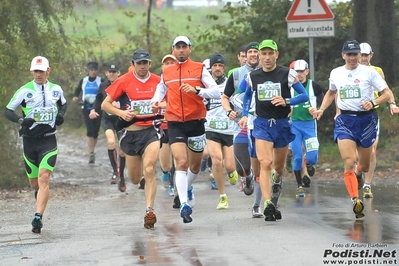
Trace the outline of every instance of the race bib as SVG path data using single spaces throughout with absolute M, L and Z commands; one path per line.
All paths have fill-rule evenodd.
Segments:
M 258 84 L 257 87 L 257 95 L 259 100 L 261 101 L 265 101 L 270 100 L 275 96 L 281 96 L 281 84 L 279 83 L 272 83 L 268 84 Z
M 203 151 L 205 146 L 206 146 L 206 141 L 205 134 L 202 134 L 204 135 L 193 137 L 188 137 L 188 142 L 187 144 L 189 149 L 195 152 L 201 152 Z
M 152 109 L 151 100 L 143 100 L 139 101 L 131 101 L 131 108 L 134 112 L 135 115 L 152 115 Z
M 340 99 L 354 99 L 361 98 L 361 91 L 358 85 L 348 85 L 341 89 L 340 90 Z
M 229 125 L 229 118 L 227 117 L 214 117 L 214 116 L 210 118 L 209 125 L 210 128 L 218 130 L 227 130 Z
M 50 124 L 55 121 L 56 116 L 57 112 L 58 112 L 56 107 L 37 107 L 32 110 L 32 111 L 35 122 L 41 124 Z
M 307 152 L 314 151 L 319 149 L 319 143 L 317 137 L 311 137 L 313 138 L 306 139 L 305 142 L 306 150 Z

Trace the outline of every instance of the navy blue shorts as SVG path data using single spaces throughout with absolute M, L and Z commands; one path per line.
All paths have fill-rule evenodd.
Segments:
M 291 132 L 291 122 L 290 118 L 276 119 L 268 119 L 260 117 L 256 117 L 254 121 L 254 129 L 252 135 L 257 139 L 259 139 L 274 143 L 274 148 L 281 148 L 286 147 L 289 143 L 295 139 L 295 135 Z
M 334 141 L 345 139 L 349 139 L 355 142 L 359 146 L 366 148 L 372 146 L 376 139 L 377 135 L 377 122 L 375 116 L 371 113 L 372 114 L 363 115 L 359 116 L 346 114 L 341 114 L 337 117 L 335 121 L 334 136 Z

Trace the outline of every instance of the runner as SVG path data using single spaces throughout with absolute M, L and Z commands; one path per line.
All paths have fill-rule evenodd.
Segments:
M 225 189 L 225 179 L 223 169 L 223 164 L 226 170 L 230 184 L 235 185 L 238 179 L 238 175 L 235 169 L 233 142 L 234 132 L 236 125 L 234 121 L 225 116 L 225 112 L 221 103 L 221 99 L 209 99 L 207 106 L 207 111 L 205 127 L 208 151 L 212 161 L 212 172 L 220 194 L 219 203 L 217 209 L 229 209 L 229 201 Z M 223 93 L 226 81 L 226 77 L 224 71 L 226 61 L 223 55 L 219 53 L 214 53 L 210 58 L 211 74 L 219 88 L 221 96 Z
M 106 90 L 107 96 L 102 104 L 102 109 L 107 112 L 118 116 L 131 124 L 125 126 L 125 131 L 120 140 L 120 146 L 126 157 L 126 164 L 131 180 L 133 184 L 138 184 L 144 173 L 145 185 L 145 191 L 146 213 L 144 217 L 144 227 L 148 229 L 153 228 L 157 220 L 154 210 L 154 203 L 157 189 L 155 175 L 155 169 L 159 154 L 161 133 L 159 129 L 153 126 L 153 120 L 158 117 L 152 113 L 150 99 L 154 96 L 155 89 L 160 80 L 160 77 L 150 72 L 151 62 L 150 54 L 146 50 L 138 49 L 133 54 L 132 60 L 134 65 L 134 71 L 123 75 L 112 83 Z M 127 95 L 130 101 L 130 109 L 123 110 L 113 106 L 113 102 L 118 99 L 123 95 Z
M 193 183 L 199 173 L 203 150 L 205 145 L 205 124 L 206 109 L 202 98 L 220 98 L 220 93 L 215 82 L 210 74 L 202 63 L 192 61 L 189 57 L 192 50 L 192 46 L 190 40 L 185 36 L 177 36 L 172 44 L 173 53 L 179 61 L 175 65 L 165 68 L 162 75 L 161 81 L 157 87 L 155 94 L 152 100 L 153 104 L 153 111 L 159 110 L 161 102 L 167 93 L 167 104 L 165 117 L 168 122 L 169 143 L 176 164 L 175 181 L 178 194 L 175 198 L 174 205 L 180 205 L 180 215 L 184 223 L 188 223 L 192 222 L 192 209 L 194 202 Z M 182 204 L 177 204 L 179 200 Z
M 119 118 L 117 116 L 109 114 L 101 111 L 101 104 L 106 97 L 107 96 L 105 90 L 109 86 L 119 77 L 120 73 L 118 66 L 114 64 L 109 64 L 105 73 L 108 80 L 105 81 L 100 84 L 98 93 L 96 97 L 95 101 L 89 115 L 90 119 L 95 119 L 101 116 L 102 118 L 102 123 L 105 134 L 107 140 L 108 152 L 107 152 L 113 172 L 110 180 L 111 184 L 118 184 L 118 188 L 121 192 L 125 192 L 126 188 L 124 176 L 125 162 L 125 157 L 122 151 L 117 152 L 116 147 L 117 141 L 115 135 L 119 134 L 116 129 L 116 124 Z M 118 100 L 112 103 L 115 107 L 120 108 L 120 104 Z
M 74 92 L 73 102 L 78 102 L 80 93 L 82 92 L 82 113 L 86 128 L 87 142 L 89 153 L 89 164 L 95 163 L 95 148 L 97 141 L 101 124 L 101 117 L 94 119 L 90 119 L 89 116 L 90 112 L 93 107 L 93 104 L 98 93 L 98 89 L 100 85 L 104 80 L 98 76 L 98 62 L 90 62 L 87 64 L 88 74 L 89 75 L 80 80 L 80 81 Z
M 346 64 L 331 71 L 329 81 L 329 89 L 324 98 L 320 109 L 313 112 L 314 118 L 320 119 L 325 109 L 336 99 L 336 105 L 340 109 L 340 113 L 335 119 L 334 138 L 337 143 L 344 165 L 344 182 L 352 202 L 353 210 L 356 218 L 362 218 L 364 215 L 363 211 L 364 207 L 363 203 L 359 197 L 359 184 L 363 183 L 362 175 L 356 176 L 355 171 L 356 160 L 359 164 L 359 169 L 365 173 L 368 172 L 371 158 L 372 146 L 377 136 L 377 122 L 373 113 L 375 112 L 375 106 L 379 105 L 388 101 L 390 97 L 390 90 L 384 80 L 375 69 L 370 67 L 359 64 L 360 58 L 360 44 L 355 40 L 351 40 L 344 43 L 342 50 L 342 57 Z M 374 100 L 374 89 L 380 93 L 380 97 Z
M 49 198 L 49 188 L 50 178 L 55 166 L 58 152 L 56 136 L 56 126 L 62 125 L 64 121 L 64 116 L 67 109 L 67 105 L 62 88 L 59 85 L 52 83 L 47 79 L 51 71 L 48 59 L 42 56 L 32 58 L 30 70 L 33 77 L 33 80 L 19 88 L 6 106 L 5 117 L 11 121 L 17 123 L 21 126 L 19 133 L 23 140 L 23 154 L 26 173 L 29 179 L 30 186 L 35 190 L 36 206 L 36 212 L 32 221 L 32 233 L 40 233 L 43 226 L 42 220 Z M 14 112 L 21 105 L 22 113 L 22 118 Z
M 272 40 L 263 40 L 259 46 L 259 56 L 261 68 L 253 71 L 248 74 L 247 82 L 251 90 L 246 90 L 244 97 L 242 119 L 238 122 L 241 128 L 247 128 L 248 114 L 254 91 L 255 93 L 255 105 L 256 117 L 254 121 L 254 129 L 252 134 L 255 139 L 257 157 L 260 163 L 260 185 L 263 197 L 265 199 L 264 208 L 265 221 L 275 221 L 281 219 L 281 214 L 276 208 L 278 197 L 281 193 L 282 181 L 282 175 L 289 143 L 293 140 L 295 136 L 291 131 L 290 120 L 288 116 L 290 112 L 290 105 L 294 105 L 310 100 L 304 88 L 300 82 L 295 71 L 286 67 L 277 65 L 277 61 L 279 54 L 277 44 Z M 292 98 L 290 92 L 292 86 L 298 95 Z M 272 179 L 273 185 L 273 193 L 271 193 L 271 186 L 270 179 Z M 272 172 L 273 165 L 275 171 Z

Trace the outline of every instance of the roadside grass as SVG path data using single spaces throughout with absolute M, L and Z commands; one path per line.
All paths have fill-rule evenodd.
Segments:
M 68 18 L 64 23 L 64 30 L 67 36 L 75 38 L 84 38 L 92 41 L 91 53 L 96 54 L 103 54 L 104 57 L 108 57 L 114 53 L 114 51 L 127 45 L 132 45 L 132 36 L 141 37 L 143 42 L 146 34 L 147 10 L 144 6 L 133 6 L 120 7 L 112 6 L 105 6 L 101 7 L 95 6 L 80 6 L 75 10 L 76 14 L 76 18 Z M 154 37 L 159 37 L 152 40 L 152 42 L 162 46 L 166 45 L 170 49 L 171 43 L 174 37 L 178 35 L 196 36 L 201 32 L 208 30 L 217 23 L 227 23 L 230 19 L 229 15 L 220 13 L 221 8 L 217 7 L 211 8 L 202 8 L 188 9 L 184 8 L 174 9 L 152 9 L 151 14 L 151 26 L 150 31 L 154 32 Z M 206 19 L 207 15 L 216 15 L 221 18 L 217 22 Z M 193 45 L 197 45 L 194 38 Z M 168 39 L 164 42 L 164 37 Z

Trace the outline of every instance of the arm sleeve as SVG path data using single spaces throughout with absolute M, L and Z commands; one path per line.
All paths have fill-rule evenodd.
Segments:
M 151 102 L 160 102 L 164 99 L 168 89 L 164 82 L 163 77 L 163 75 L 161 75 L 161 79 L 159 84 L 157 85 L 156 90 L 152 99 L 151 98 Z
M 205 88 L 206 89 L 201 89 L 198 95 L 204 98 L 207 98 L 220 99 L 221 95 L 218 87 L 215 81 L 209 72 L 209 70 L 208 72 L 204 66 L 204 68 L 202 72 L 201 82 L 204 84 Z
M 60 99 L 57 103 L 59 107 L 58 112 L 59 115 L 64 116 L 67 110 L 67 105 L 66 101 L 64 104 L 61 104 L 61 100 Z
M 233 75 L 230 75 L 227 80 L 224 91 L 224 94 L 229 97 L 231 97 L 234 93 L 235 91 L 234 86 L 234 82 Z
M 4 114 L 7 119 L 13 122 L 19 123 L 18 122 L 18 121 L 21 117 L 18 116 L 14 111 L 7 108 L 6 107 Z
M 107 86 L 105 83 L 106 82 L 104 82 L 100 84 L 98 94 L 97 92 L 96 98 L 93 104 L 93 107 L 97 113 L 100 113 L 101 111 L 101 106 L 103 99 L 104 101 L 105 90 Z
M 79 97 L 79 96 L 82 91 L 82 87 L 83 79 L 81 79 L 78 85 L 75 90 L 74 95 L 74 97 Z
M 244 94 L 243 107 L 242 115 L 244 116 L 248 116 L 248 113 L 251 106 L 252 96 L 253 92 L 251 88 L 249 86 L 248 82 L 245 82 L 246 86 Z M 247 79 L 242 79 L 245 80 Z
M 309 100 L 309 97 L 305 89 L 301 83 L 301 82 L 298 81 L 292 85 L 292 87 L 298 94 L 298 95 L 290 99 L 290 105 L 296 105 L 302 103 L 303 103 Z

